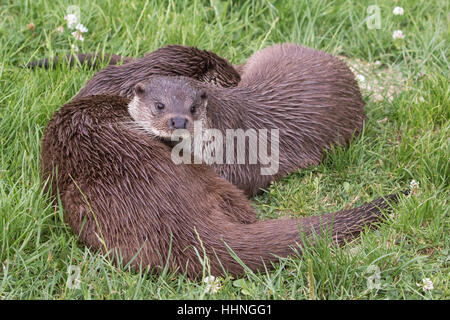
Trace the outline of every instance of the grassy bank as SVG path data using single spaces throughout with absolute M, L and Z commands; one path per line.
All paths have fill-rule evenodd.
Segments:
M 92 2 L 8 1 L 0 0 L 0 197 L 0 299 L 111 299 L 310 299 L 450 299 L 450 268 L 449 247 L 450 219 L 449 208 L 449 95 L 448 76 L 449 4 L 445 1 L 236 1 L 232 4 L 222 1 L 100 1 Z M 274 184 L 263 194 L 253 200 L 262 219 L 290 215 L 304 216 L 323 213 L 357 205 L 381 195 L 409 187 L 412 180 L 418 182 L 411 197 L 402 198 L 391 216 L 376 230 L 368 230 L 358 240 L 340 248 L 330 248 L 325 240 L 305 251 L 303 258 L 295 257 L 282 260 L 272 272 L 246 275 L 239 279 L 223 278 L 221 290 L 214 294 L 206 292 L 206 283 L 188 281 L 183 275 L 168 274 L 148 276 L 114 268 L 103 256 L 84 248 L 64 223 L 62 209 L 50 206 L 49 197 L 41 191 L 39 172 L 40 139 L 46 124 L 54 112 L 78 92 L 95 71 L 79 68 L 70 69 L 64 65 L 54 70 L 27 70 L 19 66 L 38 58 L 71 52 L 76 46 L 80 52 L 99 51 L 137 57 L 167 44 L 178 43 L 215 51 L 235 64 L 242 63 L 256 50 L 277 42 L 293 42 L 328 51 L 345 59 L 358 74 L 366 102 L 367 121 L 363 132 L 348 149 L 334 150 L 322 165 L 299 171 Z M 84 41 L 75 40 L 64 19 L 68 5 L 80 7 L 81 22 L 89 29 L 83 35 Z M 68 287 L 68 267 L 72 265 L 80 267 L 80 289 Z M 367 8 L 374 3 L 378 6 L 380 17 L 378 28 L 369 28 L 365 19 L 374 13 Z M 427 277 L 433 284 L 433 290 L 425 290 L 420 286 Z M 394 30 L 402 30 L 405 39 L 393 39 Z M 394 6 L 404 7 L 404 15 L 393 15 Z

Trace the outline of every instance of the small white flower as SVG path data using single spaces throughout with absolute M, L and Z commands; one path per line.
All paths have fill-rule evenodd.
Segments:
M 68 27 L 68 28 L 73 29 L 78 23 L 78 19 L 76 15 L 74 14 L 69 14 L 65 16 L 64 15 L 64 19 L 67 21 Z
M 79 50 L 79 48 L 74 44 L 72 44 L 71 47 L 75 52 L 78 52 Z
M 415 180 L 411 180 L 410 185 L 410 189 L 412 194 L 417 194 L 419 190 L 420 184 L 419 186 L 419 182 Z
M 75 29 L 79 31 L 80 33 L 84 33 L 88 32 L 88 30 L 85 26 L 80 23 L 76 25 Z
M 220 290 L 222 286 L 220 280 L 215 278 L 214 276 L 209 276 L 205 278 L 204 279 L 203 281 L 207 284 L 205 290 L 206 293 L 216 293 Z
M 394 8 L 393 13 L 395 15 L 403 15 L 404 13 L 404 9 L 402 7 L 398 7 L 398 6 Z
M 80 41 L 84 41 L 84 39 L 80 31 L 75 31 L 71 33 L 75 38 L 75 39 Z
M 63 26 L 59 26 L 56 30 L 60 33 L 64 32 L 64 27 Z
M 400 39 L 404 39 L 405 37 L 405 36 L 401 30 L 395 30 L 392 37 L 393 37 L 394 40 Z
M 365 81 L 365 77 L 362 75 L 358 74 L 356 77 L 356 79 L 360 82 L 364 83 Z
M 434 288 L 432 281 L 431 282 L 430 278 L 424 278 L 426 279 L 422 279 L 422 284 L 417 283 L 416 285 L 420 287 L 422 287 L 423 291 L 432 291 Z

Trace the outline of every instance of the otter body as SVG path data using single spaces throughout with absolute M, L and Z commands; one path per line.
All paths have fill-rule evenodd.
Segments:
M 264 270 L 265 266 L 271 269 L 271 262 L 294 253 L 292 248 L 301 250 L 303 236 L 310 237 L 313 233 L 320 234 L 326 230 L 339 243 L 358 234 L 365 225 L 371 225 L 382 217 L 380 209 L 390 208 L 388 204 L 381 198 L 355 209 L 298 219 L 284 219 L 256 221 L 254 210 L 242 191 L 217 175 L 211 167 L 204 165 L 175 165 L 171 160 L 171 149 L 163 143 L 150 137 L 135 127 L 127 111 L 129 100 L 118 96 L 100 96 L 87 97 L 72 101 L 57 111 L 47 126 L 42 142 L 41 169 L 45 179 L 53 176 L 52 193 L 56 197 L 58 191 L 65 213 L 65 220 L 85 244 L 93 249 L 106 252 L 117 261 L 121 260 L 123 264 L 129 263 L 136 268 L 140 266 L 159 269 L 167 265 L 171 268 L 179 270 L 194 278 L 202 275 L 204 269 L 199 257 L 203 259 L 205 253 L 209 260 L 209 271 L 214 275 L 220 275 L 226 271 L 237 275 L 245 271 L 229 252 L 228 247 L 252 270 Z M 390 195 L 388 199 L 397 200 L 397 195 Z
M 193 134 L 193 121 L 200 120 L 204 128 L 217 129 L 226 137 L 227 130 L 268 130 L 272 132 L 278 129 L 279 137 L 271 143 L 279 143 L 278 169 L 272 174 L 261 174 L 262 160 L 252 164 L 247 160 L 245 164 L 227 164 L 224 151 L 222 163 L 212 163 L 213 168 L 223 177 L 244 191 L 250 196 L 254 195 L 274 181 L 300 168 L 319 164 L 323 157 L 324 151 L 334 145 L 345 145 L 362 129 L 364 117 L 364 102 L 353 74 L 343 62 L 327 53 L 292 44 L 283 44 L 266 48 L 254 54 L 241 68 L 241 80 L 236 87 L 228 88 L 216 87 L 183 77 L 171 77 L 157 76 L 138 86 L 141 90 L 136 95 L 129 107 L 130 113 L 135 121 L 153 135 L 168 140 L 174 129 L 187 129 Z M 165 109 L 155 110 L 157 104 L 163 104 Z M 208 98 L 198 100 L 200 93 Z M 173 118 L 179 125 L 171 126 Z

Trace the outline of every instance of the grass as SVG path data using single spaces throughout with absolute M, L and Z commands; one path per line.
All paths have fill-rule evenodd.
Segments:
M 450 299 L 449 236 L 450 226 L 449 203 L 449 95 L 448 76 L 449 5 L 447 1 L 301 1 L 236 1 L 231 4 L 217 0 L 121 1 L 103 0 L 94 2 L 25 0 L 19 2 L 0 0 L 0 234 L 0 299 L 361 299 Z M 272 272 L 246 275 L 239 279 L 222 278 L 222 289 L 216 294 L 205 293 L 205 283 L 188 281 L 183 275 L 166 274 L 149 276 L 115 268 L 101 255 L 83 247 L 65 224 L 61 207 L 53 208 L 40 186 L 39 167 L 40 139 L 46 124 L 56 110 L 78 92 L 95 71 L 79 68 L 70 69 L 64 65 L 54 70 L 26 70 L 19 66 L 37 58 L 69 52 L 74 41 L 63 18 L 70 4 L 77 4 L 81 11 L 81 22 L 89 29 L 84 42 L 77 42 L 80 52 L 102 51 L 131 56 L 140 56 L 166 44 L 177 43 L 213 50 L 236 64 L 244 62 L 254 51 L 274 43 L 289 41 L 328 51 L 351 60 L 357 59 L 399 73 L 404 81 L 400 84 L 392 77 L 385 77 L 397 90 L 391 99 L 387 93 L 380 99 L 374 99 L 370 91 L 364 91 L 368 118 L 363 133 L 346 149 L 333 150 L 322 165 L 297 172 L 274 184 L 262 195 L 253 200 L 261 218 L 274 218 L 280 215 L 308 215 L 328 212 L 363 203 L 375 197 L 408 187 L 412 179 L 421 183 L 413 196 L 401 200 L 390 217 L 376 230 L 367 230 L 360 239 L 339 248 L 330 248 L 326 240 L 305 251 L 303 258 L 293 257 L 282 260 Z M 367 7 L 375 3 L 380 9 L 381 29 L 368 29 L 364 19 L 368 16 Z M 69 289 L 67 269 L 71 265 L 80 266 L 81 289 Z M 426 292 L 416 284 L 429 277 L 435 288 Z M 405 40 L 392 41 L 393 30 L 403 30 Z M 392 11 L 395 5 L 404 7 L 404 16 L 393 16 Z M 56 30 L 61 24 L 66 29 L 61 34 Z M 379 284 L 372 289 L 370 283 Z

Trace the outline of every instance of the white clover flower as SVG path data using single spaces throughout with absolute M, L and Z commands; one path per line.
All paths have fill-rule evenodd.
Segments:
M 356 77 L 357 81 L 364 83 L 366 79 L 365 78 L 363 75 L 358 74 Z
M 71 47 L 75 52 L 78 52 L 79 50 L 79 48 L 74 44 L 72 44 Z
M 78 23 L 78 19 L 76 15 L 74 14 L 69 14 L 65 16 L 64 15 L 64 19 L 67 21 L 68 27 L 68 28 L 73 29 Z
M 79 31 L 80 33 L 84 33 L 88 32 L 88 29 L 82 24 L 80 23 L 76 25 L 75 29 Z
M 59 26 L 56 30 L 60 33 L 64 32 L 64 27 L 63 26 Z
M 84 39 L 80 31 L 75 31 L 71 33 L 75 38 L 75 39 L 80 41 L 84 41 Z
M 212 294 L 216 293 L 220 290 L 222 286 L 220 280 L 215 278 L 214 276 L 209 276 L 205 278 L 204 279 L 203 281 L 207 284 L 205 290 L 206 293 L 212 293 Z
M 393 37 L 394 40 L 400 39 L 404 39 L 405 37 L 405 36 L 401 30 L 395 30 L 392 37 Z
M 411 180 L 410 185 L 410 189 L 412 194 L 417 194 L 419 190 L 420 184 L 419 186 L 419 182 L 415 180 Z
M 418 283 L 416 283 L 416 285 L 422 288 L 424 292 L 425 291 L 432 291 L 434 288 L 432 281 L 431 282 L 430 278 L 424 278 L 426 279 L 422 279 L 422 284 Z
M 411 179 L 410 186 L 411 189 L 419 187 L 419 182 L 417 182 L 417 181 L 413 179 L 412 181 Z
M 398 7 L 398 6 L 394 8 L 393 13 L 395 15 L 403 15 L 404 13 L 404 9 L 402 7 Z

